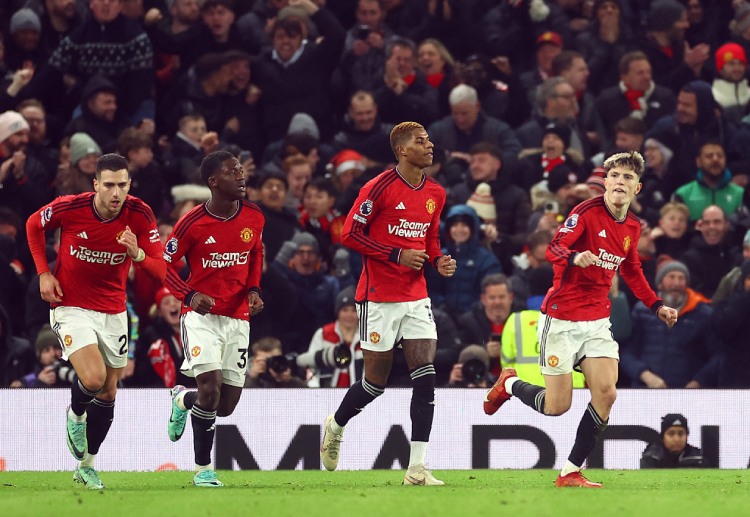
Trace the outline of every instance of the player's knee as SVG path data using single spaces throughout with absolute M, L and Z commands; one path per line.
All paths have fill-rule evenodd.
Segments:
M 107 388 L 103 388 L 97 396 L 97 398 L 101 400 L 110 402 L 115 400 L 117 390 L 115 385 Z
M 608 387 L 596 390 L 592 395 L 592 400 L 596 400 L 598 403 L 597 405 L 606 407 L 611 408 L 616 400 L 617 395 L 615 386 L 608 386 Z
M 88 371 L 78 375 L 80 381 L 87 390 L 99 394 L 103 390 L 106 379 L 106 371 Z
M 548 393 L 544 401 L 544 414 L 548 416 L 559 416 L 565 414 L 570 408 L 572 404 L 572 398 L 559 398 L 557 399 L 549 397 Z
M 198 403 L 201 408 L 208 411 L 213 411 L 218 409 L 220 398 L 220 385 L 215 386 L 211 385 L 209 386 L 202 386 L 199 392 Z

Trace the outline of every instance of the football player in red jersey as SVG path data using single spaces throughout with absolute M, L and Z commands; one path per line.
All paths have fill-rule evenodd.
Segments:
M 104 487 L 94 467 L 94 459 L 112 424 L 117 383 L 127 362 L 128 344 L 128 327 L 126 307 L 126 279 L 132 263 L 162 282 L 167 268 L 162 256 L 156 220 L 150 208 L 139 199 L 128 195 L 131 182 L 126 159 L 119 155 L 107 154 L 99 157 L 93 184 L 95 192 L 59 197 L 30 216 L 26 225 L 29 245 L 40 279 L 40 296 L 51 304 L 50 323 L 67 357 L 76 371 L 77 378 L 72 387 L 71 404 L 67 412 L 67 444 L 73 456 L 81 462 L 73 478 L 92 490 Z M 61 227 L 60 249 L 53 273 L 47 264 L 44 233 Z
M 627 210 L 642 186 L 640 181 L 644 168 L 643 157 L 637 152 L 631 151 L 613 155 L 604 162 L 606 174 L 604 195 L 592 198 L 576 206 L 547 248 L 546 256 L 554 270 L 554 282 L 544 300 L 538 326 L 541 369 L 547 389 L 519 380 L 514 369 L 506 368 L 484 399 L 484 412 L 492 415 L 513 395 L 543 415 L 561 415 L 570 408 L 572 401 L 572 371 L 574 367 L 583 371 L 591 396 L 591 400 L 579 424 L 573 448 L 564 467 L 556 481 L 556 486 L 598 488 L 602 484 L 589 481 L 581 473 L 581 469 L 607 424 L 612 406 L 615 400 L 619 358 L 618 345 L 611 335 L 609 289 L 618 270 L 638 299 L 656 313 L 665 324 L 671 327 L 677 322 L 677 311 L 664 305 L 648 284 L 643 274 L 637 250 L 641 229 L 640 220 Z
M 361 253 L 363 257 L 363 268 L 355 296 L 359 320 L 360 344 L 364 358 L 364 377 L 350 388 L 335 414 L 326 418 L 320 459 L 329 471 L 337 467 L 344 426 L 368 404 L 383 393 L 392 366 L 394 345 L 401 344 L 409 367 L 413 388 L 410 414 L 412 422 L 410 463 L 403 483 L 421 485 L 444 485 L 425 466 L 425 456 L 433 419 L 435 370 L 433 364 L 436 348 L 436 330 L 422 268 L 427 262 L 445 277 L 453 276 L 457 262 L 449 256 L 442 255 L 439 239 L 440 214 L 445 202 L 445 190 L 434 180 L 423 173 L 423 169 L 432 164 L 434 147 L 424 127 L 414 122 L 404 122 L 395 126 L 390 135 L 391 147 L 398 161 L 397 167 L 383 172 L 364 186 L 346 219 L 341 238 L 343 244 Z
M 263 302 L 259 294 L 263 257 L 262 235 L 265 219 L 258 206 L 245 199 L 245 171 L 237 159 L 228 151 L 217 151 L 205 156 L 200 169 L 201 177 L 211 190 L 211 198 L 182 217 L 176 224 L 165 245 L 164 257 L 168 263 L 175 264 L 185 257 L 190 266 L 190 276 L 184 282 L 173 268 L 167 268 L 166 287 L 183 303 L 181 329 L 185 361 L 181 368 L 183 372 L 196 378 L 198 391 L 189 391 L 179 385 L 172 388 L 172 411 L 168 427 L 169 438 L 175 442 L 182 436 L 189 412 L 192 421 L 196 471 L 193 484 L 200 487 L 222 487 L 211 464 L 211 452 L 214 440 L 216 417 L 231 415 L 241 396 L 248 360 L 250 317 L 263 309 Z

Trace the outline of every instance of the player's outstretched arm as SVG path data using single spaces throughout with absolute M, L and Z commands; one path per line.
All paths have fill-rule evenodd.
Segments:
M 673 327 L 676 323 L 678 318 L 678 312 L 676 309 L 672 308 L 662 305 L 657 311 L 657 315 L 659 319 L 665 323 L 669 328 Z

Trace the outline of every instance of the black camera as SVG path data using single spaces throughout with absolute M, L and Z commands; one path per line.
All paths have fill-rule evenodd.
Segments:
M 345 369 L 349 367 L 352 359 L 351 351 L 348 345 L 344 343 L 340 343 L 335 346 L 327 346 L 320 350 L 299 355 L 296 359 L 296 364 L 301 367 L 312 368 L 316 369 L 331 368 Z
M 52 365 L 55 373 L 58 379 L 58 382 L 60 382 L 72 385 L 75 380 L 75 371 L 70 363 L 63 361 L 57 361 Z
M 367 25 L 358 25 L 355 31 L 354 35 L 355 39 L 366 40 L 369 35 L 371 31 L 370 27 Z
M 267 358 L 266 361 L 267 368 L 279 374 L 284 373 L 287 369 L 291 369 L 295 364 L 294 359 L 286 355 L 280 355 L 272 356 Z
M 462 370 L 463 384 L 478 384 L 485 380 L 487 373 L 487 368 L 484 362 L 480 359 L 474 358 L 475 359 L 470 359 L 463 363 L 461 370 Z

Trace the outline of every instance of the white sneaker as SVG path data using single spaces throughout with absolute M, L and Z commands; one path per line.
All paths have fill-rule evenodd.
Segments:
M 407 470 L 403 484 L 406 485 L 415 485 L 438 486 L 442 486 L 446 484 L 442 481 L 435 478 L 425 464 L 419 464 L 414 466 L 410 466 Z
M 339 434 L 333 432 L 330 427 L 330 424 L 334 417 L 332 413 L 331 415 L 327 416 L 324 423 L 324 434 L 322 443 L 320 449 L 320 457 L 324 466 L 328 471 L 332 471 L 337 468 L 339 453 L 343 435 L 343 431 Z

